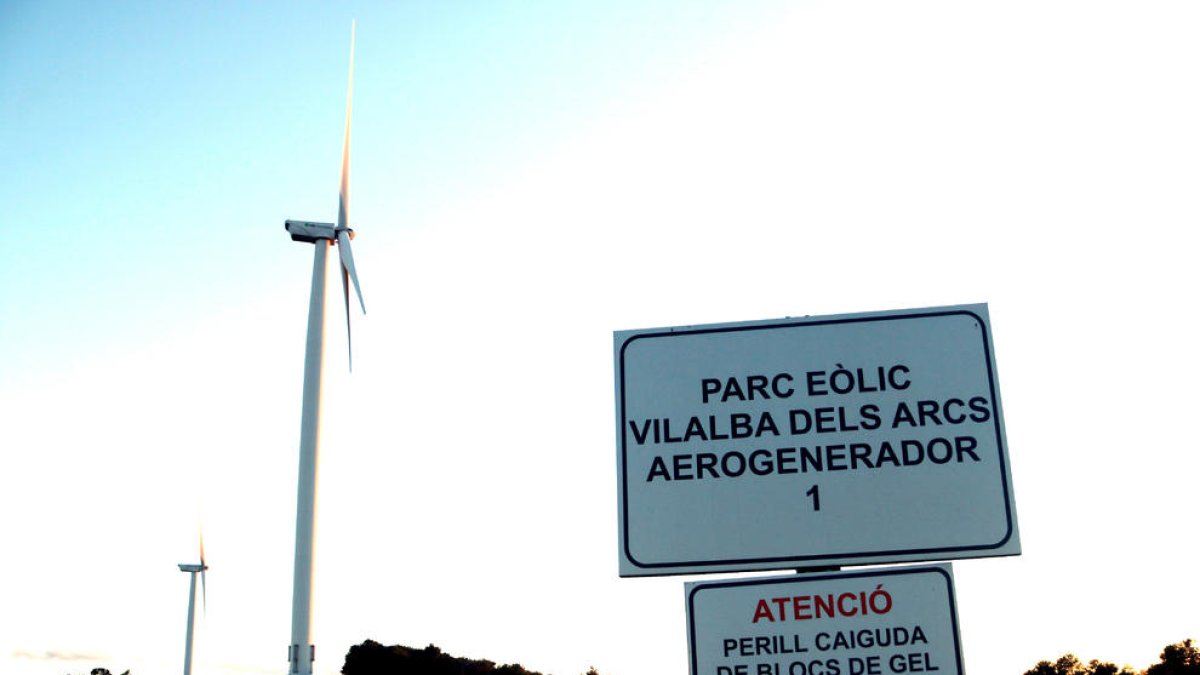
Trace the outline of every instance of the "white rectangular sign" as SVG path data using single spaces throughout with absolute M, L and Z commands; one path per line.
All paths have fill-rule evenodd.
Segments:
M 689 583 L 685 585 L 691 675 L 907 675 L 915 673 L 962 674 L 963 668 L 951 569 L 949 564 L 844 573 L 801 575 L 720 582 Z
M 1019 554 L 1020 548 L 986 304 L 902 311 L 616 332 L 614 338 L 620 575 L 635 576 L 915 561 Z

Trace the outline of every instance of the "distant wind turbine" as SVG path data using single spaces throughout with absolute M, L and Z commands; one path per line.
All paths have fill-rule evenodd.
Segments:
M 336 245 L 340 255 L 342 285 L 349 345 L 350 316 L 348 279 L 352 282 L 363 313 L 365 309 L 350 246 L 354 233 L 349 226 L 349 164 L 353 86 L 354 25 L 352 21 L 348 95 L 340 180 L 338 219 L 336 224 L 304 221 L 287 220 L 284 225 L 294 241 L 313 243 L 315 248 L 306 342 L 298 481 L 291 641 L 289 647 L 289 674 L 311 675 L 315 657 L 315 646 L 312 641 L 311 626 L 315 508 L 323 352 L 327 249 Z
M 200 574 L 204 606 L 206 610 L 206 589 L 205 572 L 208 568 L 205 562 L 202 534 L 199 547 L 200 559 L 199 564 L 179 564 L 178 566 L 181 571 L 190 573 L 190 583 L 185 650 L 184 675 L 190 675 L 192 662 L 194 638 L 196 575 Z

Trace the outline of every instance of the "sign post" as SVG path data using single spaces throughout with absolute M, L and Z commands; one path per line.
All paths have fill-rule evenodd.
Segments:
M 686 584 L 690 675 L 907 675 L 913 673 L 961 674 L 963 669 L 952 576 L 949 564 L 851 572 Z
M 616 332 L 614 338 L 620 575 L 638 576 L 938 560 L 1019 554 L 1020 547 L 987 307 L 981 304 L 926 309 Z

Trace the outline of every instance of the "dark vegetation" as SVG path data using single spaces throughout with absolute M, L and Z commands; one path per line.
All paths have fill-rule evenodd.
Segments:
M 371 639 L 359 645 L 352 646 L 346 656 L 345 663 L 341 671 L 345 675 L 542 675 L 536 672 L 528 670 L 518 664 L 498 665 L 491 661 L 470 659 L 450 656 L 433 645 L 418 649 L 397 645 L 386 647 Z M 585 675 L 600 675 L 592 667 Z
M 341 673 L 345 675 L 543 675 L 517 664 L 499 665 L 487 660 L 475 660 L 450 656 L 433 645 L 418 649 L 397 645 L 387 647 L 370 639 L 359 645 L 352 646 L 347 654 Z M 1190 638 L 1178 643 L 1167 645 L 1160 654 L 1160 661 L 1140 671 L 1126 665 L 1119 667 L 1113 663 L 1094 660 L 1084 663 L 1072 654 L 1067 654 L 1054 661 L 1041 661 L 1023 675 L 1200 675 L 1200 648 Z M 94 668 L 89 675 L 113 675 L 107 668 Z M 582 675 L 600 675 L 594 667 Z M 127 669 L 120 675 L 131 675 Z
M 1200 675 L 1200 650 L 1190 638 L 1181 642 L 1166 646 L 1160 655 L 1160 661 L 1139 672 L 1128 665 L 1119 667 L 1112 663 L 1092 660 L 1085 664 L 1072 654 L 1067 654 L 1054 661 L 1041 661 L 1033 668 L 1027 671 L 1023 675 Z

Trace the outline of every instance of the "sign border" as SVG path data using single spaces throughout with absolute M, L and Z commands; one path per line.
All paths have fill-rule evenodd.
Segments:
M 625 561 L 640 570 L 652 570 L 635 576 L 644 576 L 786 568 L 795 563 L 864 564 L 939 559 L 938 554 L 962 554 L 972 552 L 984 552 L 974 557 L 981 557 L 1008 544 L 1016 530 L 1002 412 L 996 381 L 994 359 L 990 337 L 990 321 L 979 315 L 978 308 L 987 314 L 986 303 L 936 308 L 875 312 L 796 319 L 774 320 L 633 331 L 620 345 L 617 358 L 618 375 L 617 390 L 619 414 L 618 427 L 620 499 L 620 546 Z M 982 544 L 821 554 L 654 562 L 638 561 L 630 550 L 628 461 L 627 456 L 625 351 L 632 344 L 641 339 L 792 328 L 942 317 L 954 315 L 968 316 L 979 323 L 986 368 L 989 393 L 997 411 L 993 425 L 996 440 L 1006 528 L 998 542 Z M 623 571 L 621 576 L 634 576 Z
M 954 643 L 954 650 L 959 674 L 964 673 L 964 666 L 953 579 L 952 568 L 949 563 L 934 565 L 922 565 L 860 570 L 851 572 L 813 573 L 798 574 L 793 577 L 764 577 L 711 582 L 693 582 L 686 587 L 686 605 L 689 654 L 689 673 L 694 675 L 698 672 L 694 596 L 701 590 L 779 584 L 793 584 L 799 582 L 868 577 L 883 577 L 923 573 L 936 573 L 942 575 L 946 584 L 949 607 L 949 616 Z

